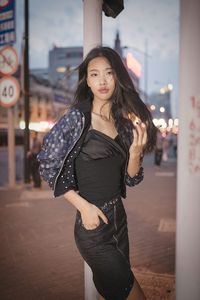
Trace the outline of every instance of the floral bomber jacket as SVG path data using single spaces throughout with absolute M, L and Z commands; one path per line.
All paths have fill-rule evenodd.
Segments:
M 60 196 L 70 190 L 78 190 L 78 186 L 75 174 L 74 161 L 79 153 L 86 134 L 90 127 L 91 123 L 91 100 L 86 100 L 83 102 L 78 104 L 72 108 L 63 116 L 60 119 L 46 135 L 44 138 L 41 152 L 38 154 L 37 158 L 40 164 L 39 169 L 41 177 L 47 182 L 54 192 L 54 197 Z M 131 178 L 127 172 L 128 156 L 129 154 L 127 150 L 127 161 L 124 172 L 121 195 L 124 198 L 126 198 L 126 185 L 130 186 L 134 186 L 143 180 L 143 167 L 140 167 L 138 174 Z M 133 133 L 130 130 L 130 135 Z

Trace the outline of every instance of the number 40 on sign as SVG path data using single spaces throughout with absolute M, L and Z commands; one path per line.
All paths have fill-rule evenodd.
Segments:
M 3 77 L 0 81 L 0 104 L 5 107 L 10 107 L 15 105 L 19 97 L 20 93 L 20 88 L 19 83 L 16 78 L 15 78 L 11 76 L 5 76 L 7 77 Z

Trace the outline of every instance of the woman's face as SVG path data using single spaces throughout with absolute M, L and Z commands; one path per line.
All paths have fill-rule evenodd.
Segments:
M 94 100 L 106 101 L 110 100 L 115 88 L 115 81 L 114 72 L 108 60 L 104 57 L 98 57 L 91 60 L 88 65 L 87 74 L 87 83 L 94 95 Z

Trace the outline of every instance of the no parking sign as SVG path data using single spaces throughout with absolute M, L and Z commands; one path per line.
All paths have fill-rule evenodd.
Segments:
M 0 74 L 5 75 L 10 75 L 14 74 L 17 70 L 18 66 L 18 55 L 15 49 L 16 48 L 14 48 L 10 46 L 6 46 L 1 49 L 0 50 Z

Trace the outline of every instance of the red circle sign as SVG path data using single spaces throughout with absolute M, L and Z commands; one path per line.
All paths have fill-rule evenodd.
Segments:
M 8 5 L 10 1 L 11 0 L 0 0 L 0 7 L 4 7 Z
M 14 74 L 17 70 L 18 66 L 18 56 L 16 51 L 13 47 L 9 46 L 4 46 L 0 51 L 0 73 L 3 75 L 10 75 Z
M 15 78 L 11 76 L 6 76 L 0 80 L 0 104 L 5 107 L 10 107 L 15 105 L 20 95 L 20 87 L 19 83 L 16 78 Z

